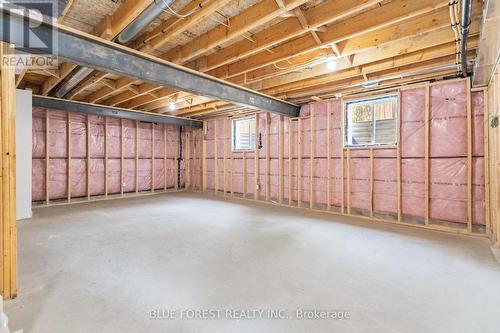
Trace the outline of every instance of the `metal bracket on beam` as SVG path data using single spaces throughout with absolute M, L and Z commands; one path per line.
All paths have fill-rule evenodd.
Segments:
M 67 27 L 55 26 L 48 20 L 41 23 L 35 27 L 30 27 L 28 15 L 12 11 L 5 7 L 0 7 L 3 31 L 11 31 L 1 37 L 4 41 L 15 44 L 17 48 L 30 53 L 36 53 L 36 49 L 29 45 L 29 38 L 25 38 L 24 33 L 28 32 L 35 34 L 41 41 L 51 41 L 54 37 L 58 45 L 56 55 L 78 65 L 92 68 L 117 75 L 133 78 L 142 81 L 224 101 L 253 109 L 267 111 L 294 117 L 300 112 L 298 106 L 246 88 L 166 61 L 108 41 Z
M 124 109 L 113 107 L 92 104 L 86 103 L 63 99 L 54 98 L 34 95 L 32 103 L 33 107 L 38 107 L 51 109 L 55 109 L 63 111 L 74 112 L 93 115 L 113 117 L 156 123 L 167 124 L 182 126 L 187 126 L 199 128 L 203 128 L 203 122 L 198 120 L 162 115 L 157 115 L 150 113 L 141 112 Z

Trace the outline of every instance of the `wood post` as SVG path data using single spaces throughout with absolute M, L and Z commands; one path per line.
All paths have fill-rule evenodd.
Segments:
M 9 65 L 8 61 L 3 61 L 4 57 L 13 57 L 14 51 L 8 43 L 0 43 L 0 72 L 1 80 L 0 107 L 1 129 L 0 139 L 1 145 L 1 171 L 2 175 L 0 196 L 1 200 L 0 210 L 1 214 L 0 240 L 1 270 L 0 286 L 2 296 L 6 299 L 15 298 L 17 294 L 17 238 L 16 215 L 16 150 L 15 133 L 16 95 L 15 68 Z

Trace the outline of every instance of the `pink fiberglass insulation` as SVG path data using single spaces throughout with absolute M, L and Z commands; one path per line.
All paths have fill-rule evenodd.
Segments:
M 271 197 L 274 201 L 279 195 L 279 150 L 283 150 L 283 199 L 287 202 L 290 188 L 293 202 L 298 199 L 298 184 L 299 134 L 301 141 L 301 199 L 305 204 L 309 199 L 309 186 L 312 186 L 313 202 L 319 205 L 326 205 L 328 185 L 328 168 L 327 164 L 328 148 L 327 110 L 330 109 L 331 142 L 330 163 L 330 204 L 338 209 L 342 202 L 341 154 L 343 149 L 342 104 L 340 100 L 331 100 L 312 104 L 314 124 L 313 137 L 315 141 L 313 148 L 313 178 L 310 180 L 311 150 L 310 143 L 311 105 L 304 105 L 301 110 L 301 130 L 298 134 L 298 121 L 283 117 L 283 147 L 279 147 L 279 115 L 270 115 L 269 134 L 270 177 L 266 178 L 265 113 L 258 114 L 258 126 L 263 146 L 259 151 L 259 197 L 265 196 L 267 181 L 269 181 Z M 467 84 L 463 80 L 430 85 L 429 90 L 429 141 L 430 145 L 429 172 L 429 212 L 430 219 L 466 223 L 467 213 Z M 401 126 L 400 130 L 401 168 L 401 207 L 403 216 L 424 218 L 424 160 L 426 87 L 401 89 Z M 397 215 L 397 148 L 373 149 L 373 213 Z M 473 224 L 484 224 L 484 145 L 483 141 L 484 121 L 484 92 L 471 92 L 472 120 L 473 181 L 472 186 Z M 344 207 L 349 199 L 351 208 L 357 210 L 370 211 L 372 204 L 370 200 L 370 149 L 350 149 L 350 180 L 347 174 L 347 158 L 344 158 Z M 208 121 L 206 138 L 207 188 L 214 190 L 214 137 L 218 142 L 218 156 L 222 158 L 223 143 L 227 143 L 226 150 L 230 150 L 231 124 L 227 118 L 224 132 L 224 120 L 218 120 L 216 137 L 214 132 L 215 120 Z M 234 193 L 244 192 L 244 171 L 243 152 L 233 152 L 233 167 L 226 163 L 226 180 L 229 191 L 231 170 Z M 254 167 L 253 152 L 247 152 L 246 157 L 246 194 L 252 195 L 254 187 Z M 223 185 L 223 162 L 218 163 L 219 190 Z
M 163 125 L 139 122 L 136 129 L 136 121 L 131 120 L 80 114 L 39 108 L 33 108 L 33 129 L 32 150 L 33 154 L 32 173 L 33 185 L 32 194 L 33 202 L 46 200 L 47 191 L 51 200 L 68 198 L 68 182 L 72 198 L 105 194 L 106 183 L 108 194 L 121 193 L 121 176 L 123 175 L 123 192 L 150 191 L 153 179 L 155 189 L 173 188 L 177 179 L 176 171 L 178 167 L 176 159 L 179 153 L 179 126 Z M 48 147 L 49 167 L 47 173 L 46 164 L 47 117 L 49 122 L 48 129 L 49 143 Z M 71 157 L 71 179 L 68 179 L 68 153 Z M 105 176 L 105 148 L 107 144 L 107 173 Z M 153 177 L 152 164 L 153 148 L 155 160 Z M 178 187 L 184 187 L 184 174 Z M 165 138 L 167 142 L 167 157 L 165 160 Z M 201 142 L 201 131 L 198 131 L 198 142 Z M 200 143 L 198 145 L 198 158 L 201 153 Z M 184 160 L 179 171 L 184 172 Z M 70 136 L 68 137 L 68 115 L 69 119 Z M 186 153 L 186 141 L 182 150 Z M 121 156 L 123 151 L 123 173 Z M 154 128 L 154 149 L 152 142 Z M 187 138 L 184 132 L 183 141 Z M 136 164 L 136 153 L 139 159 Z M 90 162 L 87 169 L 87 158 Z M 68 148 L 68 140 L 72 144 Z

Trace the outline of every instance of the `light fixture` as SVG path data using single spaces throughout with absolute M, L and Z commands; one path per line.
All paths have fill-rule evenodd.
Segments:
M 169 103 L 168 107 L 170 111 L 174 111 L 176 108 L 176 103 L 172 101 L 170 102 Z
M 337 64 L 335 59 L 329 59 L 326 64 L 327 70 L 332 71 L 336 69 L 337 68 Z

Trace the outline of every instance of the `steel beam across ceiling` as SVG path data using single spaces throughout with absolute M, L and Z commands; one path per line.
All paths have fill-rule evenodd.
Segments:
M 156 123 L 202 128 L 204 122 L 196 120 L 185 118 L 155 114 L 124 109 L 80 102 L 63 99 L 33 95 L 32 102 L 33 107 L 38 107 L 87 114 L 113 117 Z
M 1 38 L 5 41 L 16 45 L 20 50 L 30 53 L 40 53 L 38 49 L 30 44 L 30 38 L 26 38 L 26 34 L 34 35 L 45 44 L 55 41 L 53 53 L 61 58 L 73 63 L 109 73 L 126 77 L 208 97 L 251 108 L 291 116 L 297 116 L 299 111 L 298 106 L 196 71 L 163 60 L 106 40 L 66 27 L 54 25 L 50 19 L 44 18 L 38 25 L 29 23 L 34 19 L 25 12 L 18 12 L 4 6 L 0 7 L 3 32 Z

